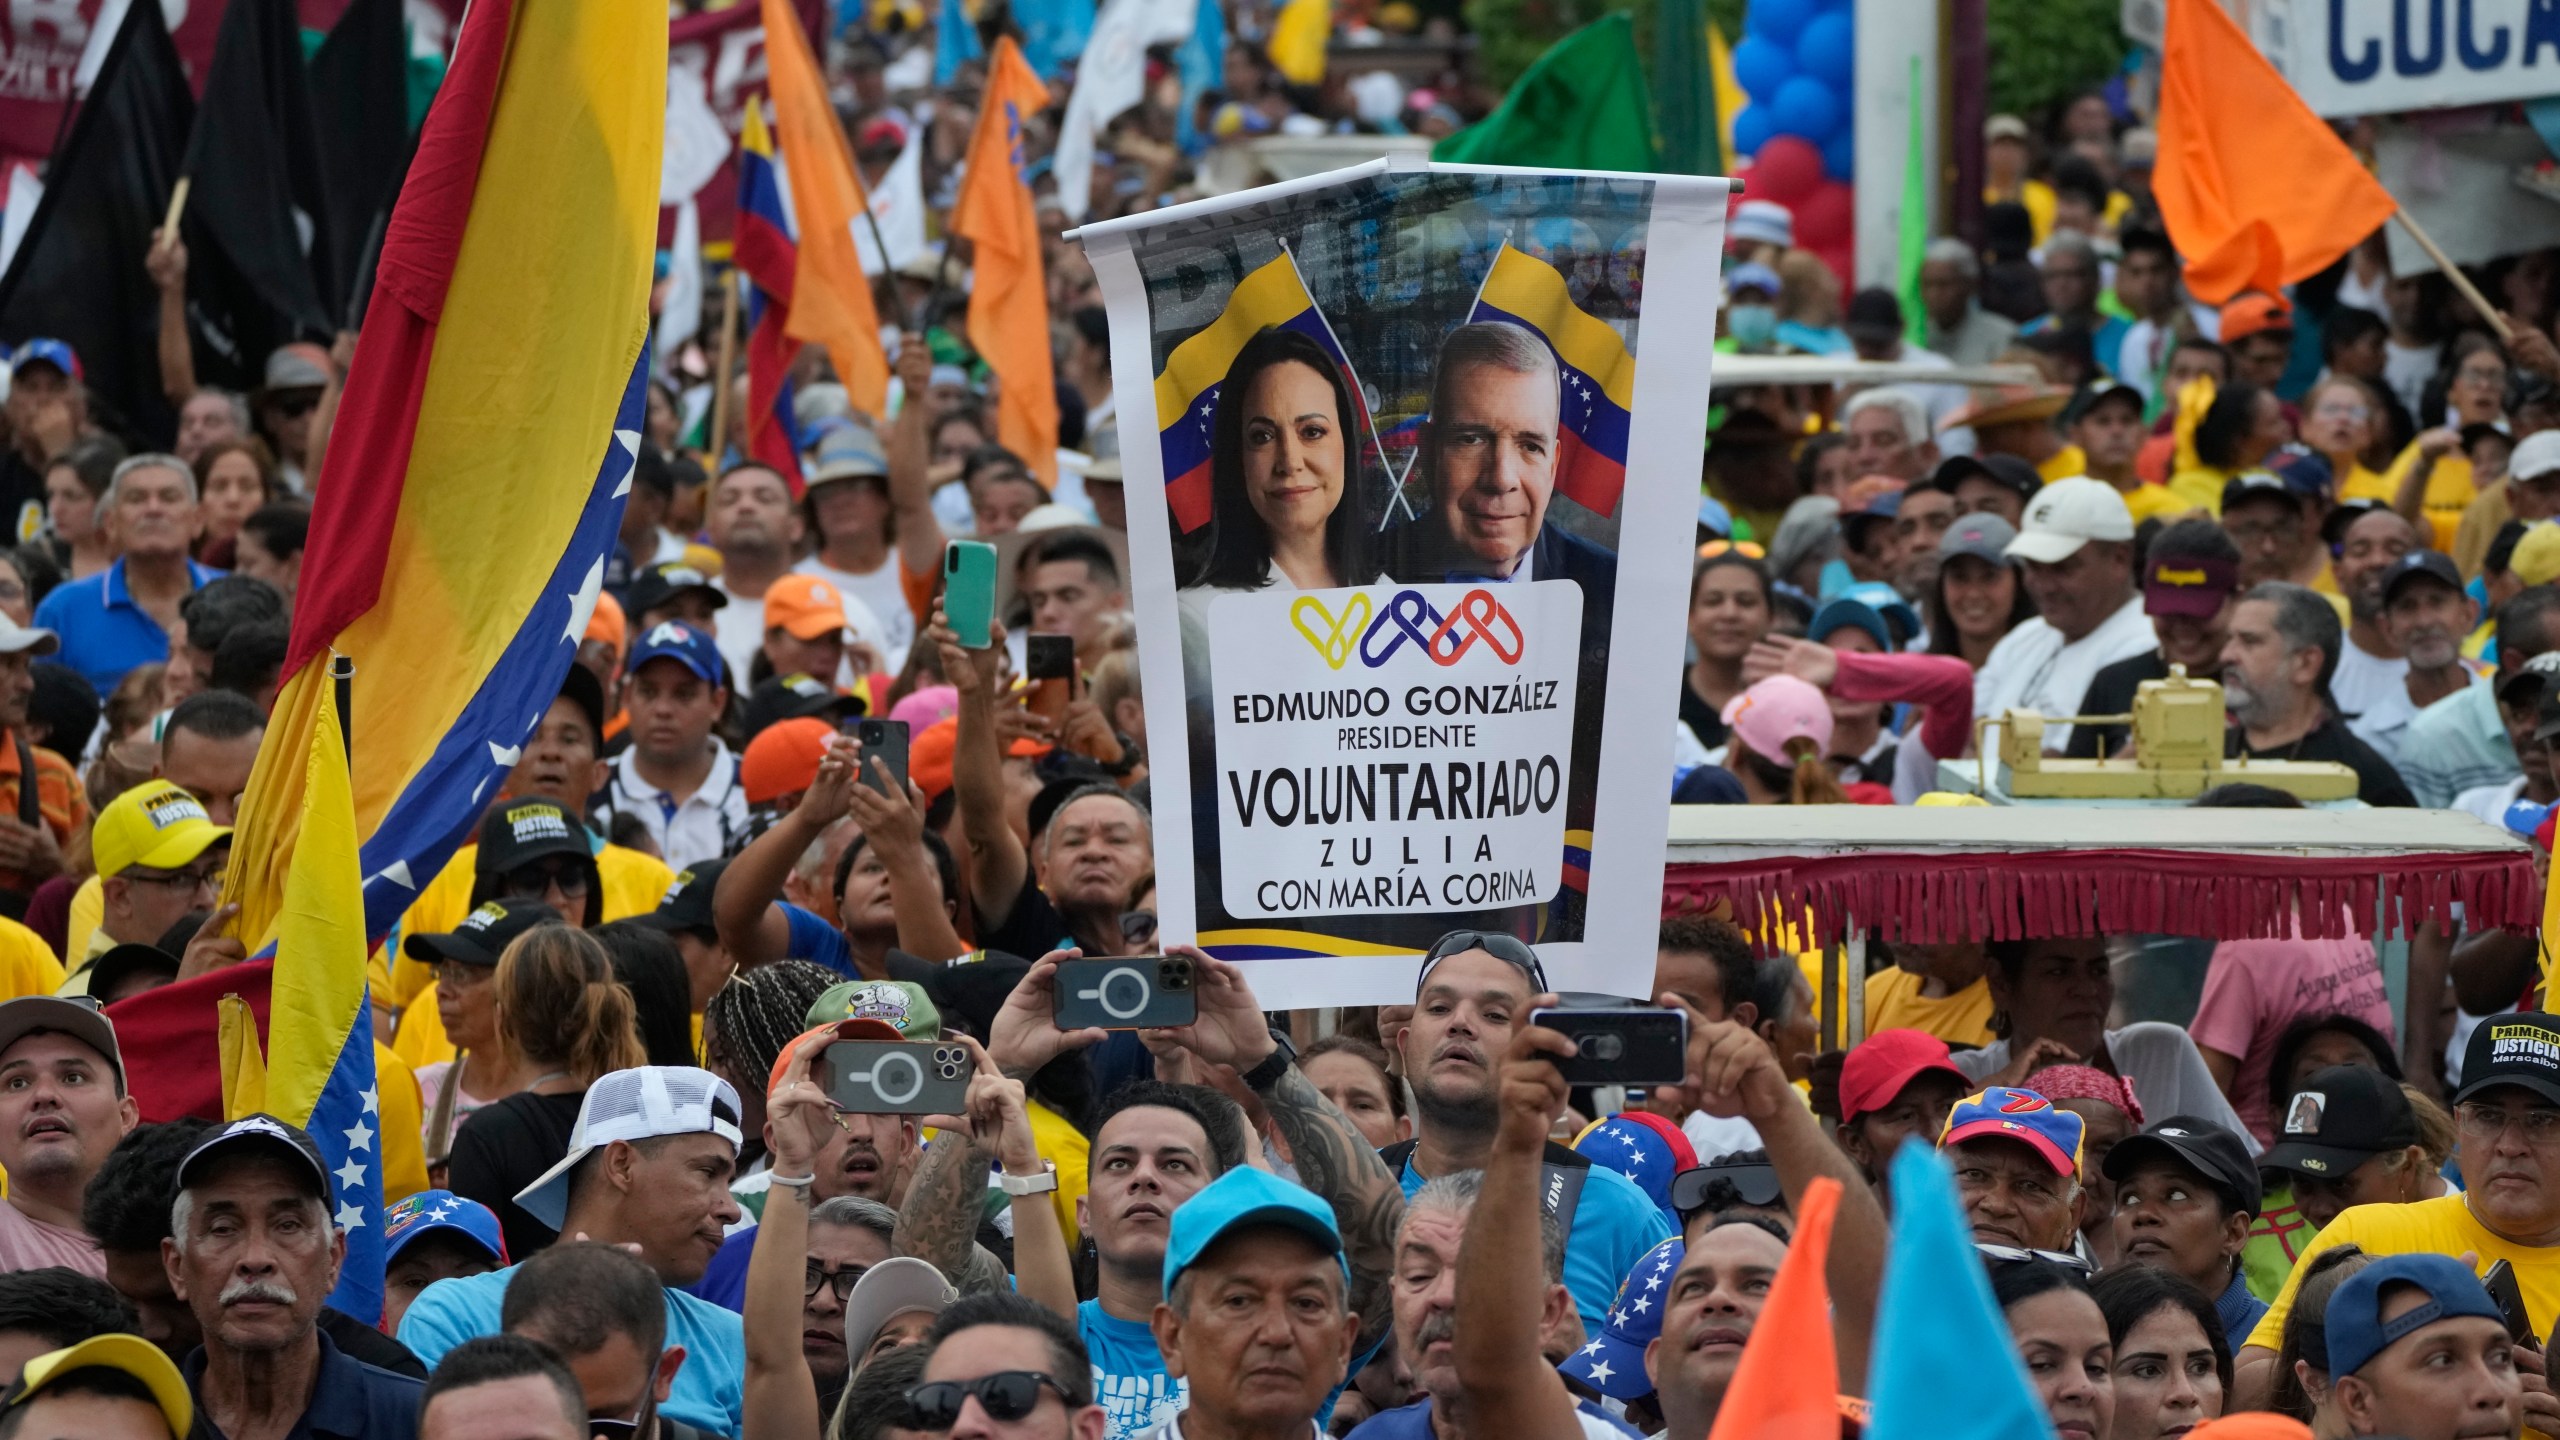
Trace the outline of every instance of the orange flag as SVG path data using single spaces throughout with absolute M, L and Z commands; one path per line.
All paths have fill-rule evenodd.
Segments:
M 763 0 L 762 9 L 776 141 L 787 166 L 797 236 L 797 255 L 786 335 L 822 345 L 855 406 L 884 421 L 889 369 L 868 279 L 861 268 L 852 226 L 859 223 L 867 205 L 845 132 L 834 111 L 807 37 L 789 0 Z
M 1829 1242 L 1841 1190 L 1839 1182 L 1824 1176 L 1809 1186 L 1798 1216 L 1794 1236 L 1721 1403 L 1709 1440 L 1838 1440 L 1841 1430 L 1837 1364 L 1826 1272 Z
M 993 51 L 951 227 L 974 243 L 974 280 L 967 313 L 967 339 L 998 376 L 998 441 L 1028 463 L 1045 484 L 1055 487 L 1058 415 L 1040 237 L 1031 194 L 1022 174 L 1021 128 L 1024 121 L 1050 104 L 1049 93 L 1009 35 Z
M 2343 141 L 2306 105 L 2215 0 L 2171 0 L 2167 15 L 2153 189 L 2167 229 L 2186 261 L 2185 285 L 2199 299 L 2217 305 L 2250 284 L 2266 238 L 2250 236 L 2252 222 L 2264 221 L 2283 257 L 2282 282 L 2295 282 L 2326 268 L 2391 217 L 2398 205 Z

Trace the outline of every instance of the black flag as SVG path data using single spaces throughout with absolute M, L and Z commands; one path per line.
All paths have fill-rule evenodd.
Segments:
M 323 296 L 338 324 L 351 330 L 359 318 L 383 227 L 404 178 L 412 148 L 406 85 L 408 47 L 401 0 L 353 0 L 311 60 L 309 80 L 327 212 L 328 268 L 335 288 Z
M 158 4 L 132 4 L 66 137 L 49 162 L 43 196 L 0 287 L 0 340 L 13 346 L 39 336 L 69 342 L 80 359 L 96 423 L 142 442 L 163 447 L 174 437 L 176 413 L 161 389 L 156 346 L 159 294 L 143 265 L 153 231 L 163 220 L 195 109 L 187 81 Z
M 329 272 L 331 243 L 294 0 L 231 0 L 223 18 L 183 167 L 193 186 L 181 229 L 189 251 L 188 293 L 199 380 L 243 392 L 259 387 L 269 352 L 296 339 L 329 342 L 339 315 L 323 297 L 335 293 Z

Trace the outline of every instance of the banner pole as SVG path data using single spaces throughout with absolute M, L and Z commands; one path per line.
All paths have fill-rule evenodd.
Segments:
M 2393 217 L 2435 262 L 2451 284 L 2475 309 L 2496 332 L 2502 344 L 2512 345 L 2514 336 L 2506 317 L 2484 297 L 2468 278 L 2403 206 L 2395 210 Z
M 711 426 L 708 437 L 707 468 L 716 475 L 724 455 L 740 314 L 743 303 L 743 290 L 739 282 L 740 272 L 733 266 L 725 282 L 726 300 L 716 359 Z

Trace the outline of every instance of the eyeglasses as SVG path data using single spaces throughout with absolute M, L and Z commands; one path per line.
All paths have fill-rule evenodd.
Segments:
M 1133 910 L 1122 913 L 1119 920 L 1120 934 L 1124 943 L 1135 946 L 1146 946 L 1153 942 L 1158 932 L 1158 917 L 1153 910 Z
M 590 1416 L 588 1422 L 589 1440 L 650 1440 L 656 1430 L 656 1400 L 654 1386 L 645 1393 L 636 1413 L 628 1418 Z M 662 1351 L 650 1361 L 649 1373 L 654 1377 L 667 1352 Z
M 2084 1275 L 2093 1269 L 2089 1261 L 2073 1253 L 2052 1250 L 2023 1248 L 1994 1244 L 1977 1243 L 1974 1248 L 1986 1262 L 1996 1264 L 2023 1263 L 2041 1261 L 2058 1265 Z
M 1030 1371 L 1000 1371 L 966 1381 L 933 1382 L 914 1386 L 905 1393 L 915 1427 L 933 1431 L 946 1431 L 956 1424 L 968 1398 L 975 1396 L 990 1419 L 1003 1423 L 1025 1419 L 1038 1405 L 1042 1387 L 1055 1391 L 1063 1403 L 1070 1397 L 1065 1385 L 1045 1373 Z
M 1743 1206 L 1766 1208 L 1783 1204 L 1783 1186 L 1773 1165 L 1757 1163 L 1721 1165 L 1703 1165 L 1679 1172 L 1674 1178 L 1671 1189 L 1672 1207 L 1683 1221 L 1699 1211 L 1728 1208 L 1737 1203 Z
M 2304 532 L 2304 521 L 2298 516 L 2264 522 L 2236 522 L 2226 519 L 2224 525 L 2226 531 L 2235 542 L 2246 545 L 2274 539 L 2291 540 L 2299 537 Z
M 1528 944 L 1509 933 L 1459 929 L 1443 935 L 1424 956 L 1417 974 L 1417 994 L 1436 965 L 1451 956 L 1473 950 L 1481 950 L 1496 959 L 1520 969 L 1527 975 L 1532 994 L 1547 993 L 1550 988 L 1541 962 Z
M 1697 558 L 1702 561 L 1720 558 L 1729 554 L 1755 560 L 1764 560 L 1766 556 L 1765 548 L 1756 542 L 1715 539 L 1703 543 L 1697 547 Z
M 2560 1145 L 2560 1109 L 2531 1107 L 2519 1112 L 2511 1112 L 2499 1106 L 2465 1103 L 2456 1107 L 2455 1115 L 2461 1135 L 2470 1141 L 2495 1142 L 2511 1124 L 2520 1126 L 2528 1143 L 2537 1148 Z
M 312 412 L 319 402 L 320 396 L 317 392 L 297 392 L 276 396 L 269 403 L 278 413 L 288 418 L 298 418 Z
M 125 872 L 125 878 L 133 882 L 162 886 L 174 894 L 190 893 L 203 888 L 219 890 L 224 882 L 226 870 L 220 866 L 206 866 L 166 872 L 149 872 L 137 868 Z
M 822 1286 L 831 1287 L 839 1304 L 846 1302 L 862 1276 L 869 1267 L 862 1265 L 849 1265 L 831 1270 L 814 1261 L 808 1261 L 804 1275 L 804 1299 L 813 1298 Z
M 545 865 L 531 865 L 507 872 L 501 877 L 500 884 L 508 899 L 540 900 L 549 887 L 556 885 L 563 896 L 572 899 L 584 897 L 589 892 L 590 882 L 587 868 L 569 861 Z

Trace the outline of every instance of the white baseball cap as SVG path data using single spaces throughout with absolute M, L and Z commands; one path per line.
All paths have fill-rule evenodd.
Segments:
M 2537 431 L 2517 444 L 2509 459 L 2507 468 L 2509 476 L 2520 481 L 2529 481 L 2560 470 L 2560 431 Z
M 591 1086 L 584 1097 L 563 1158 L 514 1197 L 522 1210 L 557 1230 L 564 1222 L 571 1172 L 586 1155 L 613 1142 L 702 1133 L 714 1134 L 737 1146 L 741 1142 L 739 1094 L 727 1081 L 695 1067 L 644 1066 L 608 1073 Z
M 912 1257 L 893 1257 L 875 1264 L 863 1273 L 845 1303 L 846 1356 L 857 1367 L 883 1326 L 900 1315 L 918 1310 L 938 1315 L 959 1297 L 940 1270 L 927 1261 Z
M 2029 502 L 2019 535 L 2005 547 L 2005 556 L 2049 564 L 2064 561 L 2091 541 L 2130 542 L 2134 536 L 2134 524 L 2125 500 L 2111 484 L 2084 476 L 2059 479 L 2044 486 Z
M 47 656 L 57 653 L 60 641 L 53 630 L 41 627 L 20 626 L 6 615 L 0 615 L 0 653 L 16 654 L 28 651 L 37 656 Z

